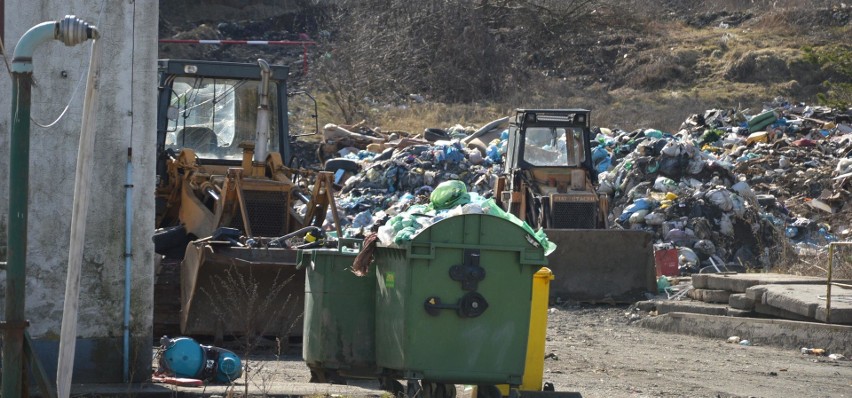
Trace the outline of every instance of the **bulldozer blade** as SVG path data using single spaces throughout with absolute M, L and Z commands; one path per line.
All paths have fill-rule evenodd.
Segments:
M 634 302 L 638 299 L 644 299 L 644 293 L 656 291 L 652 235 L 644 231 L 622 230 L 572 230 L 544 229 L 548 239 L 557 245 L 557 249 L 548 257 L 549 266 L 555 277 L 550 286 L 550 298 L 587 302 Z
M 180 325 L 182 334 L 197 336 L 212 336 L 218 339 L 227 336 L 273 336 L 288 337 L 301 336 L 304 301 L 305 271 L 296 269 L 296 250 L 277 248 L 260 249 L 231 246 L 214 242 L 197 241 L 189 244 L 181 268 L 181 304 Z

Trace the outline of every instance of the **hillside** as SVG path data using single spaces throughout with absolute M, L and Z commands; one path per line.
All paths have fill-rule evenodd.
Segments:
M 816 95 L 826 91 L 825 81 L 849 81 L 847 76 L 807 60 L 805 49 L 848 45 L 852 7 L 835 1 L 718 1 L 582 0 L 560 1 L 536 0 L 483 0 L 413 5 L 401 0 L 332 1 L 316 2 L 298 1 L 222 0 L 210 2 L 161 2 L 160 38 L 279 40 L 310 37 L 319 43 L 309 49 L 309 73 L 302 76 L 301 47 L 161 45 L 160 56 L 246 61 L 259 57 L 291 65 L 296 86 L 305 87 L 323 98 L 320 122 L 353 122 L 364 118 L 376 125 L 417 132 L 430 125 L 481 124 L 515 107 L 555 107 L 578 106 L 592 108 L 594 124 L 625 129 L 652 128 L 675 131 L 687 115 L 713 108 L 756 108 L 778 96 L 793 102 L 816 103 Z M 412 110 L 409 93 L 424 97 L 427 102 Z

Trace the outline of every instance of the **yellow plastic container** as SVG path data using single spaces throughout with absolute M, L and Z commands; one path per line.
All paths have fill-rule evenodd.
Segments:
M 543 267 L 534 274 L 532 290 L 530 321 L 524 372 L 519 390 L 524 391 L 542 391 L 547 323 L 550 281 L 555 278 L 551 270 L 547 267 Z M 497 385 L 503 396 L 509 396 L 509 385 Z

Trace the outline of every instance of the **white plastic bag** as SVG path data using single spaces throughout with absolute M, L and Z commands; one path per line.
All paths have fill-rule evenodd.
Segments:
M 648 225 L 656 226 L 661 225 L 666 221 L 665 215 L 661 213 L 653 212 L 654 213 L 650 213 L 645 216 L 645 223 Z
M 672 179 L 664 176 L 660 176 L 655 179 L 654 185 L 654 189 L 659 192 L 676 192 L 678 189 L 678 183 Z
M 642 209 L 644 210 L 639 210 L 630 215 L 629 220 L 631 224 L 632 225 L 641 224 L 645 222 L 645 218 L 648 214 L 650 210 L 646 210 Z
M 733 203 L 731 199 L 730 192 L 725 189 L 716 188 L 718 189 L 709 190 L 705 196 L 709 201 L 725 212 L 730 212 L 733 208 Z

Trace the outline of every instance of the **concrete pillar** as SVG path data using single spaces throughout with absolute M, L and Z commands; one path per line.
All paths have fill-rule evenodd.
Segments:
M 97 131 L 93 180 L 82 272 L 74 382 L 121 382 L 124 284 L 124 236 L 125 171 L 128 148 L 132 148 L 134 168 L 134 206 L 131 311 L 131 374 L 136 381 L 150 377 L 152 335 L 153 275 L 154 173 L 157 35 L 158 31 L 158 0 L 87 1 L 77 0 L 0 0 L 5 2 L 4 42 L 10 54 L 25 30 L 41 22 L 61 19 L 65 14 L 72 14 L 98 26 L 102 35 L 99 83 L 96 117 Z M 91 44 L 67 47 L 55 40 L 39 47 L 34 57 L 35 86 L 32 93 L 32 117 L 41 124 L 52 123 L 70 100 L 71 105 L 64 117 L 53 127 L 43 128 L 33 124 L 31 131 L 30 202 L 29 216 L 26 313 L 37 352 L 50 377 L 55 375 L 58 340 L 62 316 L 75 166 L 80 130 L 84 83 Z M 11 98 L 0 95 L 0 170 L 8 170 L 9 135 Z M 7 200 L 0 201 L 0 261 L 5 261 Z M 0 92 L 11 92 L 11 83 L 3 66 L 0 75 Z M 8 175 L 0 171 L 0 199 L 8 197 Z M 0 298 L 5 287 L 4 272 L 0 269 Z

